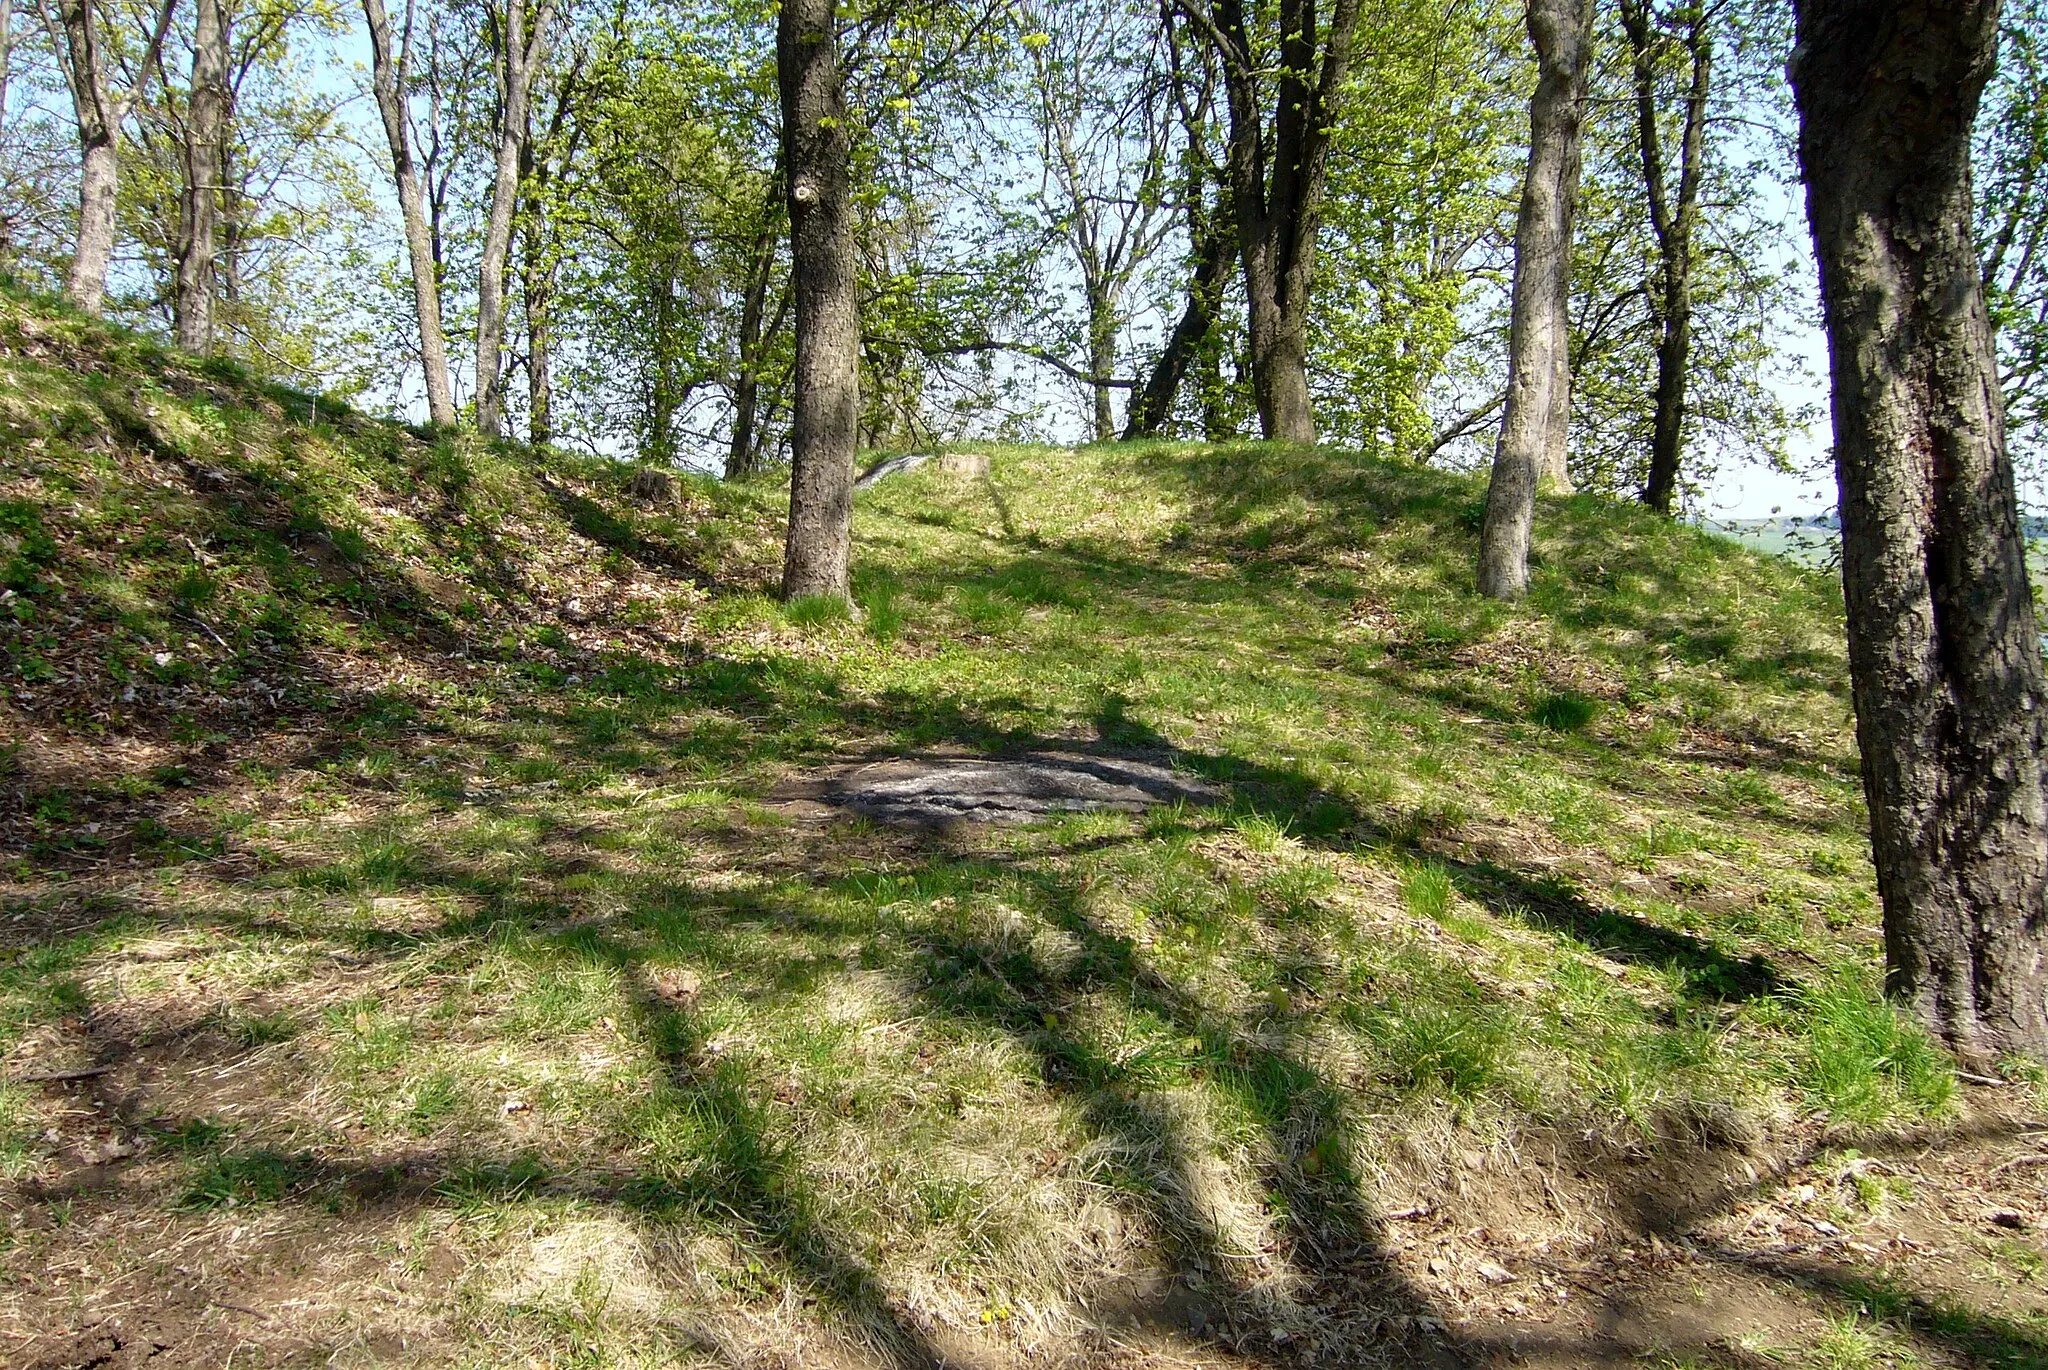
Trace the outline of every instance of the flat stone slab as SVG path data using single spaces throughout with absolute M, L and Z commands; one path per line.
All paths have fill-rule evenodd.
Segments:
M 888 477 L 908 472 L 928 463 L 934 463 L 939 471 L 964 479 L 972 479 L 987 476 L 991 468 L 991 457 L 985 452 L 956 451 L 952 452 L 916 452 L 883 459 L 858 475 L 854 483 L 854 489 L 865 489 Z
M 827 779 L 814 793 L 818 801 L 887 822 L 928 825 L 967 822 L 1022 824 L 1056 814 L 1098 811 L 1135 812 L 1176 801 L 1215 802 L 1220 796 L 1214 788 L 1155 760 L 1074 751 L 1044 750 L 1005 756 L 934 755 L 903 757 L 854 767 Z

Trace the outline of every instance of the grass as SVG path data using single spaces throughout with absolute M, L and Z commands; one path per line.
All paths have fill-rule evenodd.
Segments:
M 1034 1345 L 1069 1336 L 1110 1269 L 1167 1268 L 1243 1325 L 1282 1326 L 1299 1299 L 1340 1328 L 1336 1252 L 1377 1242 L 1377 1207 L 1454 1157 L 1539 1132 L 1652 1148 L 1711 1105 L 1781 1124 L 1813 1109 L 1854 1128 L 1943 1117 L 1955 1089 L 1940 1055 L 1876 995 L 1877 941 L 1834 590 L 1825 577 L 1640 512 L 1581 497 L 1544 505 L 1529 601 L 1510 609 L 1472 590 L 1477 483 L 1458 475 L 1262 445 L 1002 449 L 986 481 L 920 471 L 863 494 L 854 599 L 774 604 L 780 491 L 683 479 L 677 506 L 636 504 L 610 464 L 414 433 L 255 384 L 187 371 L 145 342 L 14 300 L 0 302 L 0 440 L 25 456 L 0 474 L 5 620 L 4 910 L 21 939 L 0 961 L 0 1052 L 147 1064 L 176 1051 L 250 1083 L 225 1131 L 211 1095 L 159 1092 L 150 1178 L 107 1200 L 110 1224 L 225 1221 L 225 1210 L 366 1221 L 401 1207 L 426 1235 L 486 1273 L 431 1295 L 452 1357 L 631 1363 L 688 1321 L 828 1359 L 833 1339 L 911 1357 L 932 1325 Z M 1217 788 L 1218 802 L 961 835 L 907 832 L 783 802 L 786 783 L 840 759 L 929 748 L 998 750 L 1056 740 L 1160 753 Z M 0 1168 L 62 1172 L 60 1097 L 0 1092 Z M 525 1273 L 491 1265 L 505 1249 L 539 1252 Z

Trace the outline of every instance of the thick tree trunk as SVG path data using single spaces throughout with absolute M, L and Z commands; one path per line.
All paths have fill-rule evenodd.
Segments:
M 488 438 L 502 437 L 505 395 L 502 358 L 506 319 L 505 286 L 512 231 L 519 195 L 520 171 L 528 137 L 532 81 L 542 59 L 553 14 L 552 0 L 541 0 L 529 31 L 525 0 L 506 0 L 499 37 L 497 146 L 490 205 L 479 272 L 476 372 L 478 430 Z
M 852 489 L 859 417 L 858 368 L 860 350 L 855 247 L 848 195 L 849 147 L 833 0 L 784 0 L 779 17 L 777 47 L 796 320 L 793 390 L 791 499 L 782 590 L 785 598 L 819 594 L 849 596 Z
M 91 0 L 62 0 L 60 11 L 65 45 L 62 56 L 72 94 L 81 152 L 80 210 L 75 250 L 66 278 L 66 295 L 78 308 L 97 315 L 103 307 L 106 280 L 115 243 L 119 128 L 123 112 L 110 94 L 96 15 Z
M 1265 438 L 1298 444 L 1314 444 L 1316 433 L 1306 371 L 1306 291 L 1289 292 L 1284 284 L 1290 273 L 1276 263 L 1281 247 L 1268 235 L 1244 248 L 1253 389 Z M 1313 243 L 1302 245 L 1312 253 Z
M 362 0 L 371 43 L 374 94 L 387 137 L 410 265 L 430 420 L 438 426 L 452 427 L 456 420 L 441 311 L 437 265 L 422 183 L 413 157 L 407 122 L 408 76 L 411 23 L 410 3 L 401 46 L 394 52 L 388 16 L 383 0 Z
M 2048 810 L 2043 790 L 2044 677 L 1978 255 L 1972 238 L 1971 129 L 1998 40 L 1997 0 L 1800 0 L 1791 73 L 1801 121 L 1800 151 L 1829 345 L 1851 675 L 1887 947 L 1889 988 L 1967 1062 L 1991 1062 L 2007 1051 L 2048 1055 Z
M 1223 292 L 1236 255 L 1236 227 L 1228 210 L 1231 195 L 1225 190 L 1214 213 L 1196 227 L 1197 259 L 1184 309 L 1140 392 L 1132 399 L 1123 439 L 1133 440 L 1154 437 L 1172 412 L 1179 388 L 1220 313 Z
M 1684 45 L 1691 67 L 1682 123 L 1676 204 L 1672 200 L 1657 118 L 1655 74 L 1661 35 L 1653 27 L 1649 0 L 1624 0 L 1619 9 L 1633 56 L 1639 146 L 1653 231 L 1659 246 L 1658 346 L 1651 449 L 1643 501 L 1667 517 L 1674 512 L 1681 467 L 1693 312 L 1691 286 L 1694 257 L 1694 236 L 1703 171 L 1705 121 L 1712 82 L 1713 45 L 1710 17 L 1701 11 L 1691 15 Z
M 1542 487 L 1567 487 L 1566 448 L 1570 406 L 1569 299 L 1572 224 L 1581 170 L 1581 134 L 1593 14 L 1592 0 L 1529 0 L 1527 22 L 1539 65 L 1538 83 L 1531 99 L 1531 144 L 1517 226 L 1511 309 L 1507 395 L 1482 527 L 1478 582 L 1481 592 L 1497 598 L 1516 598 L 1525 593 L 1535 497 Z
M 164 39 L 174 15 L 177 0 L 162 0 L 148 44 L 137 65 L 137 86 L 117 97 L 110 88 L 104 48 L 92 0 L 57 0 L 59 34 L 44 13 L 46 32 L 72 99 L 81 152 L 80 213 L 75 251 L 66 275 L 66 296 L 78 307 L 95 315 L 102 310 L 108 273 L 116 240 L 120 130 L 132 105 L 144 89 L 159 59 Z
M 113 137 L 94 132 L 89 138 L 82 137 L 79 223 L 75 251 L 66 278 L 66 295 L 75 306 L 91 314 L 99 314 L 104 306 L 105 289 L 117 235 L 118 153 Z
M 1668 517 L 1675 513 L 1686 411 L 1687 372 L 1691 343 L 1691 308 L 1684 276 L 1670 282 L 1658 347 L 1650 459 L 1642 499 L 1648 507 Z
M 183 154 L 185 175 L 174 298 L 175 335 L 179 346 L 199 354 L 211 353 L 214 343 L 214 300 L 218 248 L 217 233 L 221 185 L 221 144 L 228 112 L 228 24 L 221 0 L 196 0 L 192 76 L 186 118 Z

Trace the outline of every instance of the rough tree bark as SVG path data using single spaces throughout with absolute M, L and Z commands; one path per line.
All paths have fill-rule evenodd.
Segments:
M 795 301 L 795 361 L 793 373 L 791 498 L 782 589 L 785 599 L 819 594 L 849 597 L 852 489 L 859 417 L 858 366 L 860 351 L 855 245 L 848 195 L 849 147 L 833 0 L 784 0 L 778 22 L 777 55 Z
M 103 309 L 107 277 L 116 240 L 120 129 L 156 67 L 165 36 L 175 12 L 175 0 L 164 0 L 138 72 L 136 88 L 117 96 L 111 89 L 95 0 L 57 0 L 58 24 L 51 26 L 47 11 L 40 12 L 72 100 L 81 156 L 78 229 L 73 257 L 66 274 L 66 297 L 80 309 L 97 315 Z
M 456 419 L 441 312 L 438 272 L 423 186 L 413 157 L 408 124 L 408 94 L 413 5 L 408 1 L 399 43 L 394 52 L 388 15 L 383 0 L 362 0 L 371 44 L 374 94 L 387 137 L 395 184 L 409 256 L 430 420 L 438 426 L 453 427 Z
M 1569 485 L 1565 459 L 1570 405 L 1569 298 L 1572 225 L 1581 171 L 1581 134 L 1594 15 L 1591 0 L 1529 0 L 1526 19 L 1538 62 L 1538 82 L 1531 99 L 1531 144 L 1517 226 L 1511 308 L 1507 394 L 1482 526 L 1478 582 L 1481 592 L 1496 598 L 1517 598 L 1525 593 L 1535 497 L 1540 488 Z
M 221 146 L 228 114 L 229 22 L 221 0 L 196 0 L 192 71 L 183 138 L 184 179 L 173 304 L 175 337 L 179 346 L 197 354 L 211 353 L 214 343 L 214 299 L 218 247 L 217 236 L 221 183 Z
M 2043 789 L 2044 677 L 1978 255 L 1972 238 L 1971 127 L 1996 54 L 1998 0 L 1799 0 L 1791 75 L 1800 117 L 1800 152 L 1829 346 L 1851 676 L 1887 950 L 1889 988 L 1966 1062 L 1988 1063 L 2010 1050 L 2048 1056 L 2048 904 L 2048 811 Z
M 1259 103 L 1260 70 L 1241 0 L 1215 0 L 1213 16 L 1195 0 L 1180 0 L 1180 8 L 1208 37 L 1220 62 L 1227 99 L 1229 135 L 1225 169 L 1232 190 L 1247 297 L 1253 385 L 1265 438 L 1307 444 L 1316 441 L 1306 364 L 1307 320 L 1336 98 L 1348 74 L 1360 13 L 1360 0 L 1334 0 L 1328 27 L 1319 35 L 1314 0 L 1278 0 L 1278 69 L 1273 75 L 1275 111 L 1269 127 Z
M 506 319 L 505 286 L 512 231 L 519 197 L 520 171 L 530 128 L 528 118 L 534 78 L 543 60 L 554 13 L 554 0 L 540 0 L 531 16 L 526 13 L 526 0 L 506 0 L 501 14 L 496 16 L 498 97 L 497 146 L 491 197 L 479 273 L 476 371 L 478 431 L 490 438 L 502 437 L 505 394 L 502 358 Z
M 1642 498 L 1647 506 L 1669 517 L 1675 509 L 1686 414 L 1687 376 L 1692 337 L 1692 279 L 1694 244 L 1704 166 L 1704 133 L 1712 82 L 1714 48 L 1711 16 L 1698 6 L 1688 13 L 1682 45 L 1690 68 L 1680 131 L 1678 178 L 1674 203 L 1657 118 L 1656 67 L 1661 36 L 1653 23 L 1650 0 L 1620 0 L 1620 16 L 1631 50 L 1637 111 L 1638 140 L 1653 231 L 1659 248 L 1657 311 L 1660 326 L 1650 460 Z

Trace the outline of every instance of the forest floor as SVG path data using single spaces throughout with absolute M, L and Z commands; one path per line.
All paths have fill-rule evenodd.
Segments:
M 1821 574 L 1589 497 L 1544 505 L 1532 597 L 1506 609 L 1470 589 L 1481 487 L 1468 477 L 1265 445 L 994 451 L 986 478 L 919 470 L 861 494 L 855 617 L 771 600 L 782 490 L 686 479 L 631 495 L 626 468 L 405 430 L 14 298 L 0 303 L 0 1364 L 23 1367 L 332 1365 L 1151 1366 L 2048 1366 L 2048 1110 L 2037 1069 L 1966 1082 L 1877 998 L 1878 934 L 1844 679 L 1839 594 Z M 1192 799 L 1016 825 L 897 823 L 820 802 L 819 779 L 876 758 L 1053 752 L 1129 758 L 1185 776 Z

